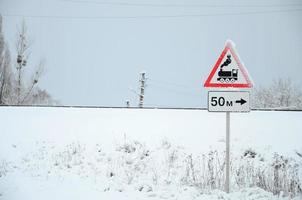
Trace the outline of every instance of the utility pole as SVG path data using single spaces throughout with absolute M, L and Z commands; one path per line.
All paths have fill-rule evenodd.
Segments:
M 139 102 L 139 108 L 142 108 L 143 106 L 144 100 L 144 96 L 146 83 L 146 79 L 145 74 L 146 74 L 145 72 L 141 72 L 140 75 L 141 77 L 139 81 L 140 83 L 140 87 Z

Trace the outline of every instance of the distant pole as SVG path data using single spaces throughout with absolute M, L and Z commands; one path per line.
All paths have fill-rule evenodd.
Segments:
M 226 169 L 225 186 L 225 192 L 228 193 L 230 192 L 230 112 L 226 112 Z
M 141 72 L 140 75 L 141 75 L 140 82 L 140 87 L 139 102 L 139 108 L 142 108 L 143 106 L 144 100 L 145 86 L 146 80 L 145 76 L 145 72 Z
M 2 15 L 0 13 L 0 33 L 2 33 Z
M 130 106 L 130 101 L 128 99 L 126 102 L 126 107 L 129 108 Z

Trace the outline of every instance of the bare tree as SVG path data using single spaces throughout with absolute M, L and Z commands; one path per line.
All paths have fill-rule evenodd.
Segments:
M 262 87 L 256 88 L 253 92 L 253 99 L 252 103 L 254 108 L 276 108 L 297 109 L 301 109 L 302 107 L 302 93 L 300 89 L 294 85 L 290 79 L 283 79 L 279 78 L 274 80 L 272 84 L 268 87 Z
M 5 45 L 4 36 L 2 30 L 2 17 L 0 14 L 0 105 L 5 103 L 8 99 L 12 89 L 12 82 L 11 78 L 12 72 L 10 66 L 10 53 L 8 48 L 6 44 Z
M 9 49 L 6 44 L 4 39 L 4 35 L 2 31 L 2 18 L 0 14 L 0 104 L 19 105 L 29 104 L 34 105 L 34 104 L 45 105 L 58 104 L 58 102 L 52 99 L 46 90 L 42 90 L 37 86 L 44 69 L 45 63 L 43 59 L 36 65 L 29 65 L 28 58 L 29 60 L 30 51 L 29 53 L 31 43 L 28 36 L 27 32 L 27 28 L 24 20 L 18 30 L 16 44 L 16 50 L 17 56 L 16 60 L 12 62 Z
M 27 33 L 27 28 L 25 23 L 23 20 L 21 27 L 18 31 L 17 36 L 16 46 L 17 56 L 17 63 L 16 67 L 17 73 L 17 84 L 18 82 L 17 89 L 17 104 L 21 104 L 22 99 L 21 101 L 22 96 L 21 92 L 23 83 L 23 70 L 27 63 L 28 56 L 29 54 L 28 49 L 29 51 L 29 45 L 27 39 L 28 38 Z
M 27 27 L 25 23 L 25 21 L 23 21 L 20 28 L 19 29 L 17 37 L 16 45 L 17 57 L 17 62 L 16 66 L 17 74 L 17 104 L 25 104 L 27 100 L 32 94 L 34 87 L 38 84 L 39 80 L 44 68 L 44 60 L 41 60 L 37 66 L 36 66 L 31 78 L 30 81 L 29 85 L 26 85 L 24 71 L 25 71 L 25 67 L 28 65 L 28 61 L 30 53 L 29 51 L 31 43 L 27 33 Z

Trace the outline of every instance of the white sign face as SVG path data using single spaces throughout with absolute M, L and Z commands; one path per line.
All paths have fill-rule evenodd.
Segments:
M 208 111 L 211 112 L 249 112 L 250 110 L 250 95 L 248 91 L 209 91 L 208 94 Z

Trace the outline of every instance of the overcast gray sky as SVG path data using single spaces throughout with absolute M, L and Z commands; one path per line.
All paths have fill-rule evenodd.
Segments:
M 290 78 L 302 89 L 302 2 L 286 0 L 246 1 L 150 0 L 139 1 L 135 0 L 64 0 L 0 0 L 0 12 L 3 16 L 5 37 L 15 58 L 14 43 L 17 26 L 24 18 L 28 26 L 29 33 L 33 41 L 29 66 L 36 63 L 43 57 L 46 61 L 46 72 L 42 78 L 40 87 L 47 89 L 51 95 L 65 105 L 123 106 L 128 98 L 134 107 L 138 104 L 138 98 L 129 88 L 138 89 L 139 72 L 145 70 L 148 77 L 145 100 L 146 105 L 189 107 L 201 107 L 206 105 L 206 91 L 203 87 L 203 83 L 222 50 L 227 39 L 233 40 L 240 55 L 256 86 L 269 84 L 275 77 Z

